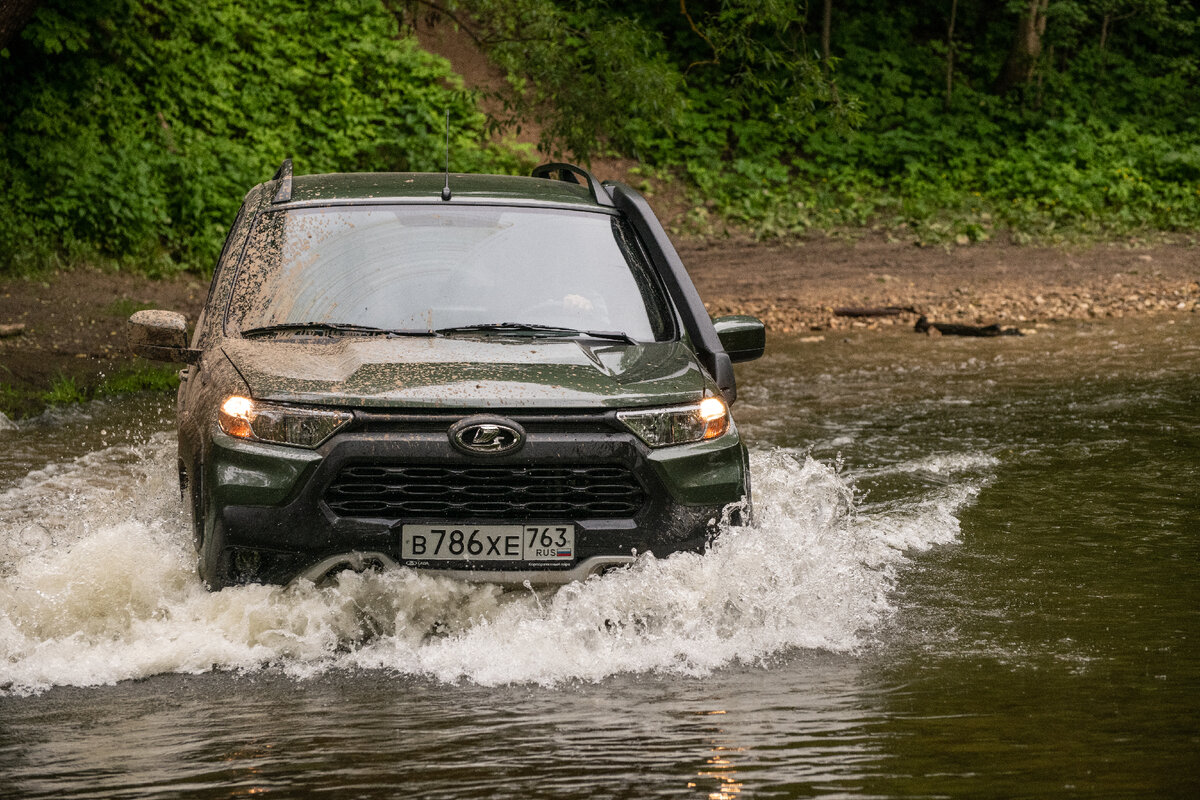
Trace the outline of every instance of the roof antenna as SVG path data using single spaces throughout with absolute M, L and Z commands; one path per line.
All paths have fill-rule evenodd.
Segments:
M 446 123 L 445 146 L 446 155 L 445 168 L 445 183 L 441 193 L 441 199 L 448 202 L 451 198 L 451 190 L 449 184 L 449 143 L 450 121 L 450 113 L 448 108 L 446 111 Z

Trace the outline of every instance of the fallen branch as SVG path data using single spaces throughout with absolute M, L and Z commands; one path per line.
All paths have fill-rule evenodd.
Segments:
M 1019 336 L 1023 335 L 1018 328 L 1002 328 L 997 324 L 982 326 L 933 322 L 928 321 L 926 316 L 922 315 L 915 324 L 914 330 L 919 333 L 926 333 L 932 335 L 948 335 L 982 337 L 1005 336 Z
M 13 323 L 9 324 L 0 324 L 0 338 L 6 338 L 21 335 L 24 331 L 26 326 L 25 323 Z
M 888 307 L 839 307 L 833 309 L 834 315 L 844 317 L 875 317 L 898 316 L 903 313 L 915 314 L 919 313 L 915 308 L 911 307 L 886 306 Z

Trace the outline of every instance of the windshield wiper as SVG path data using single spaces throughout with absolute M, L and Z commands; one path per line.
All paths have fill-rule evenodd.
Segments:
M 327 334 L 334 333 L 354 334 L 369 336 L 408 336 L 431 337 L 438 336 L 437 332 L 426 330 L 387 329 L 371 326 L 348 323 L 305 322 L 283 323 L 250 328 L 240 332 L 243 337 L 248 337 L 278 332 L 294 332 L 313 331 Z
M 627 333 L 618 331 L 608 331 L 582 330 L 569 327 L 528 323 L 500 322 L 469 325 L 437 329 L 435 333 L 441 334 L 454 333 L 465 333 L 481 331 L 528 331 L 575 337 L 580 336 L 586 336 L 599 339 L 607 339 L 627 342 L 635 345 L 640 343 Z

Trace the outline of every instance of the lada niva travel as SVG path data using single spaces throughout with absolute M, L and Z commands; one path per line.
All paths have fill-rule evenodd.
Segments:
M 528 177 L 416 173 L 293 175 L 288 160 L 272 180 L 249 191 L 225 244 L 191 341 L 183 315 L 165 311 L 140 311 L 130 319 L 130 346 L 141 356 L 186 363 L 178 396 L 179 476 L 191 512 L 202 577 L 212 590 L 235 583 L 320 579 L 341 569 L 403 566 L 471 580 L 563 584 L 630 563 L 639 554 L 702 550 L 726 507 L 735 504 L 734 521 L 748 513 L 748 455 L 728 409 L 737 396 L 732 364 L 763 354 L 764 326 L 752 317 L 710 318 L 664 230 L 640 193 L 568 164 L 545 164 Z

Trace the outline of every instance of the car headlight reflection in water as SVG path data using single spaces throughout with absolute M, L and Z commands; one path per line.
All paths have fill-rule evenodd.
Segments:
M 619 411 L 617 415 L 621 422 L 650 447 L 656 447 L 700 441 L 715 438 L 725 433 L 730 428 L 730 418 L 726 404 L 719 397 L 709 397 L 696 404 L 664 408 Z
M 311 448 L 317 447 L 353 418 L 348 412 L 279 405 L 256 401 L 240 396 L 232 396 L 223 401 L 218 414 L 218 422 L 224 432 L 234 437 Z

